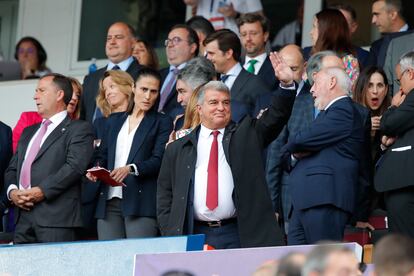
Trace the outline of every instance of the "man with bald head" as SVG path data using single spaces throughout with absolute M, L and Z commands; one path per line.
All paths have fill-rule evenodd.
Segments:
M 348 96 L 351 85 L 350 79 L 342 68 L 333 65 L 335 59 L 323 57 L 322 62 L 322 69 L 313 73 L 312 77 L 314 81 L 311 92 L 315 107 L 319 110 L 318 116 L 310 123 L 308 128 L 301 128 L 288 142 L 282 149 L 282 153 L 288 162 L 291 170 L 289 177 L 289 191 L 292 198 L 292 215 L 289 221 L 288 244 L 312 244 L 322 240 L 342 240 L 345 226 L 354 211 L 357 191 L 359 172 L 359 162 L 364 140 L 364 128 L 362 116 Z
M 120 70 L 128 72 L 134 80 L 136 79 L 138 72 L 142 67 L 134 57 L 132 57 L 132 52 L 135 41 L 135 31 L 131 26 L 123 22 L 116 22 L 110 26 L 107 33 L 105 51 L 106 55 L 109 60 L 108 65 L 86 76 L 83 82 L 83 93 L 81 99 L 81 109 L 80 118 L 92 122 L 97 118 L 102 117 L 102 113 L 96 105 L 96 98 L 98 91 L 99 82 L 105 71 L 112 70 Z

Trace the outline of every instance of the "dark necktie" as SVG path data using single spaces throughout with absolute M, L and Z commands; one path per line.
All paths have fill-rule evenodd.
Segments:
M 221 81 L 221 82 L 225 83 L 226 81 L 230 76 L 231 75 L 222 75 L 220 79 Z
M 48 127 L 51 123 L 51 121 L 49 120 L 45 120 L 41 125 L 41 127 L 30 148 L 25 159 L 24 159 L 21 171 L 20 178 L 20 185 L 25 189 L 27 189 L 31 187 L 31 166 L 40 149 L 40 147 L 42 139 L 46 133 Z
M 116 65 L 110 70 L 120 70 L 120 67 L 117 65 Z
M 207 192 L 206 201 L 206 205 L 210 210 L 214 210 L 218 205 L 218 142 L 217 137 L 220 132 L 216 130 L 212 132 L 213 136 L 213 141 L 211 147 L 209 160 L 208 167 Z
M 176 81 L 176 78 L 179 71 L 179 69 L 175 68 L 174 68 L 169 71 L 172 73 L 172 77 L 170 78 L 168 82 L 164 87 L 164 88 L 161 92 L 160 101 L 158 109 L 158 110 L 160 113 L 163 109 L 167 99 L 170 94 L 173 87 Z

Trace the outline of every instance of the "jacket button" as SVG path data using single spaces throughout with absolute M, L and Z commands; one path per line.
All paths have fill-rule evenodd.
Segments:
M 100 194 L 101 196 L 105 194 L 103 193 L 102 191 Z
M 177 228 L 177 232 L 180 232 L 180 228 Z
M 139 190 L 139 194 L 140 193 L 143 191 Z
M 184 197 L 181 197 L 182 200 L 184 200 Z
M 188 164 L 187 169 L 190 169 L 190 166 Z

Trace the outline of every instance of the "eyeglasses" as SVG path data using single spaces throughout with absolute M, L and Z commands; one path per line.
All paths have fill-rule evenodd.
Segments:
M 19 48 L 18 50 L 18 54 L 25 54 L 23 53 L 33 54 L 35 52 L 35 48 L 31 47 L 29 48 Z
M 169 38 L 165 40 L 164 44 L 166 48 L 169 44 L 170 43 L 172 43 L 172 45 L 176 45 L 182 41 L 187 41 L 183 39 L 182 39 L 179 37 L 172 37 L 174 38 L 170 39 Z
M 401 80 L 405 72 L 406 72 L 410 69 L 408 68 L 409 69 L 405 69 L 401 74 L 400 78 L 396 79 L 395 81 L 399 87 L 401 84 Z

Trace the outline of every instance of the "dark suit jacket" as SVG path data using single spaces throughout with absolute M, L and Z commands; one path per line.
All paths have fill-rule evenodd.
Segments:
M 38 186 L 44 194 L 45 198 L 44 200 L 36 204 L 29 214 L 35 217 L 35 220 L 39 226 L 50 227 L 78 227 L 82 226 L 81 216 L 80 179 L 85 173 L 93 153 L 93 133 L 91 125 L 84 121 L 73 121 L 67 116 L 62 123 L 56 127 L 43 143 L 38 154 L 32 163 L 31 176 L 32 187 Z M 15 184 L 18 185 L 20 177 L 20 173 L 28 145 L 33 136 L 41 124 L 36 124 L 25 129 L 19 141 L 16 153 L 15 153 L 6 172 L 5 179 L 7 185 Z
M 98 95 L 99 86 L 99 82 L 102 77 L 104 73 L 107 69 L 105 67 L 100 69 L 86 76 L 85 77 L 83 83 L 83 91 L 80 103 L 80 119 L 85 120 L 92 123 L 92 122 L 96 107 L 96 98 Z M 135 58 L 131 64 L 128 68 L 126 72 L 128 72 L 135 81 L 139 71 L 142 67 Z
M 282 237 L 277 238 L 278 233 L 276 221 L 265 180 L 261 150 L 272 141 L 279 133 L 289 118 L 295 95 L 293 91 L 283 91 L 276 97 L 268 111 L 258 120 L 246 117 L 238 124 L 229 124 L 226 128 L 223 139 L 223 147 L 227 161 L 231 167 L 234 183 L 233 200 L 236 207 L 239 233 L 241 246 L 246 247 L 280 245 L 284 243 Z M 158 220 L 162 234 L 167 236 L 193 233 L 191 228 L 186 229 L 184 225 L 189 225 L 193 221 L 192 208 L 192 191 L 197 153 L 198 127 L 192 133 L 168 145 L 163 160 L 158 180 L 157 203 L 157 210 Z
M 130 164 L 134 163 L 138 168 L 139 176 L 130 175 L 123 181 L 127 186 L 123 187 L 122 212 L 123 216 L 135 216 L 156 217 L 156 201 L 157 179 L 165 147 L 172 129 L 172 120 L 166 115 L 153 111 L 149 111 L 145 116 L 135 133 L 126 164 Z M 103 142 L 103 154 L 107 156 L 107 168 L 112 171 L 114 168 L 116 149 L 118 135 L 128 115 L 126 112 L 122 114 L 108 118 L 107 123 L 107 135 Z M 96 213 L 96 218 L 105 218 L 105 213 L 108 191 L 108 185 L 101 184 L 101 191 L 98 202 Z
M 275 73 L 270 60 L 269 56 L 267 56 L 257 75 L 258 76 L 259 76 L 266 85 L 270 91 L 272 91 L 277 90 L 277 89 L 279 85 L 279 80 L 276 78 Z
M 235 121 L 240 121 L 246 114 L 252 117 L 255 115 L 254 112 L 257 99 L 261 96 L 266 94 L 270 95 L 271 91 L 263 82 L 259 77 L 246 71 L 245 69 L 242 69 L 235 81 L 230 91 L 231 92 L 232 110 L 232 119 Z
M 4 210 L 9 203 L 9 200 L 7 199 L 6 190 L 4 184 L 4 174 L 6 170 L 10 160 L 12 156 L 12 132 L 11 128 L 2 122 L 0 122 L 0 193 L 1 191 L 0 198 L 0 216 L 2 215 Z
M 414 122 L 413 118 L 414 112 L 414 90 L 411 90 L 402 104 L 398 107 L 390 107 L 383 115 L 381 121 L 381 130 L 383 134 L 392 137 L 397 137 L 397 139 L 393 145 L 389 147 L 380 160 L 377 169 L 375 177 L 375 187 L 378 192 L 386 192 L 414 185 L 414 172 L 413 168 L 414 164 L 414 157 L 413 153 L 414 149 Z
M 162 111 L 173 119 L 175 119 L 176 115 L 185 113 L 182 107 L 177 101 L 177 97 L 176 84 L 174 84 L 170 93 L 169 94 L 165 103 Z M 161 75 L 162 81 L 162 86 L 169 72 L 170 67 L 165 67 L 167 68 L 164 68 L 159 71 Z
M 320 113 L 307 130 L 301 131 L 286 145 L 285 149 L 289 154 L 299 152 L 310 152 L 310 155 L 299 160 L 291 172 L 290 178 L 292 202 L 294 209 L 301 210 L 326 204 L 330 204 L 350 213 L 353 213 L 355 207 L 359 170 L 359 162 L 364 140 L 364 126 L 360 113 L 356 108 L 350 98 L 344 98 L 335 102 L 325 111 Z

